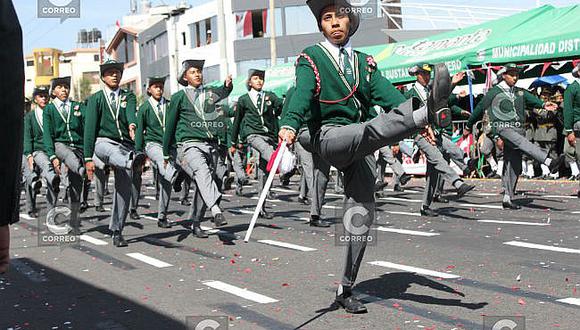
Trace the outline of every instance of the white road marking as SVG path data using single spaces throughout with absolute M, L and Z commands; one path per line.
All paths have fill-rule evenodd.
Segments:
M 580 250 L 576 249 L 567 248 L 551 246 L 550 245 L 546 245 L 531 243 L 516 241 L 511 241 L 507 242 L 504 242 L 503 244 L 512 246 L 544 250 L 558 252 L 569 253 L 580 254 Z
M 80 236 L 81 241 L 82 240 L 98 246 L 108 245 L 108 243 L 107 242 L 93 237 L 86 234 L 84 234 Z
M 24 213 L 20 213 L 19 215 L 21 219 L 22 218 L 26 220 L 34 220 L 37 218 L 33 218 L 29 216 L 30 215 Z
M 460 204 L 460 206 L 467 207 L 480 208 L 497 209 L 503 209 L 503 207 L 499 205 L 491 205 L 473 204 Z
M 229 210 L 235 213 L 238 212 L 236 213 L 248 214 L 252 214 L 253 216 L 254 211 L 242 209 L 231 209 Z
M 520 225 L 539 226 L 550 226 L 550 224 L 548 223 L 543 223 L 525 222 L 513 221 L 493 220 L 478 220 L 478 222 L 485 223 L 489 223 L 508 224 Z
M 273 202 L 283 202 L 282 200 L 276 199 L 266 199 L 266 201 Z M 259 197 L 255 196 L 250 198 L 254 200 L 259 200 Z
M 325 196 L 326 194 L 326 196 L 335 197 L 344 197 L 344 194 L 339 194 L 326 192 Z
M 395 269 L 414 273 L 422 275 L 430 276 L 439 278 L 450 279 L 454 279 L 462 277 L 460 276 L 448 273 L 439 272 L 426 269 L 398 264 L 393 263 L 384 261 L 374 261 L 372 262 L 367 262 L 370 264 L 387 268 Z
M 421 217 L 421 214 L 419 213 L 404 212 L 396 211 L 383 211 L 386 213 L 397 215 L 403 215 L 414 216 Z
M 575 305 L 580 306 L 580 298 L 563 298 L 565 299 L 561 299 L 555 300 L 558 302 Z
M 499 196 L 499 194 L 497 193 L 475 193 L 475 195 L 480 196 Z
M 202 283 L 215 289 L 235 295 L 242 298 L 262 304 L 271 303 L 277 302 L 278 300 L 259 294 L 249 290 L 240 288 L 220 281 L 207 281 Z
M 541 197 L 548 198 L 565 199 L 575 199 L 579 198 L 577 196 L 561 195 L 545 195 L 543 196 L 539 196 Z
M 342 206 L 328 205 L 323 205 L 322 208 L 333 209 L 342 209 Z
M 307 252 L 315 251 L 318 249 L 298 245 L 289 243 L 271 240 L 258 240 L 257 242 L 270 245 L 282 247 L 300 251 Z
M 222 194 L 222 196 L 229 197 L 233 197 L 233 195 L 229 194 Z
M 431 237 L 440 235 L 439 233 L 435 233 L 418 231 L 409 230 L 403 229 L 391 228 L 380 226 L 375 229 L 377 230 L 385 232 L 389 232 L 402 234 L 418 236 Z
M 200 225 L 200 228 L 205 231 L 209 234 L 224 233 L 229 233 L 227 232 L 219 229 Z
M 422 191 L 418 191 L 410 189 L 405 189 L 403 193 L 420 194 L 424 193 Z M 385 191 L 390 192 L 398 193 L 400 192 L 396 192 L 392 189 L 385 189 Z
M 154 258 L 145 255 L 140 253 L 129 253 L 125 255 L 148 264 L 158 268 L 164 268 L 173 266 L 173 265 Z
M 420 200 L 413 199 L 409 199 L 393 197 L 383 197 L 378 199 L 380 200 L 397 201 L 413 203 L 422 203 L 422 201 Z
M 271 188 L 270 190 L 279 192 L 290 193 L 298 193 L 298 191 L 294 190 L 279 188 Z
M 158 200 L 154 197 L 156 196 L 146 196 L 143 198 L 147 199 L 152 200 Z
M 141 215 L 140 217 L 146 219 L 154 221 L 158 221 L 158 219 L 150 216 Z

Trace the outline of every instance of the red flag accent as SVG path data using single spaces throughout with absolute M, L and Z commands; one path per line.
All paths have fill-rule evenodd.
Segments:
M 545 73 L 547 69 L 551 66 L 552 62 L 547 62 L 543 64 L 543 67 L 541 72 L 540 77 L 544 76 Z

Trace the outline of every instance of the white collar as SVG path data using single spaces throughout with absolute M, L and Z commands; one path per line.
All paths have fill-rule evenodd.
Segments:
M 163 95 L 160 99 L 160 101 L 158 101 L 152 96 L 150 96 L 149 99 L 150 103 L 153 107 L 154 109 L 156 108 L 158 103 L 162 104 L 160 105 L 162 106 L 166 103 L 164 98 Z
M 202 84 L 198 87 L 197 88 L 190 85 L 189 85 L 184 88 L 188 89 L 191 89 L 196 91 L 201 92 L 204 90 L 204 85 Z
M 509 87 L 505 81 L 506 80 L 502 80 L 498 85 L 502 90 L 512 92 L 513 94 L 513 90 L 515 86 L 513 87 Z
M 69 98 L 68 100 L 67 98 L 64 102 L 57 98 L 56 98 L 52 100 L 57 109 L 61 109 L 63 103 L 69 106 L 70 102 Z
M 43 109 L 36 105 L 34 109 L 36 119 L 42 129 L 43 125 Z
M 428 88 L 425 86 L 424 86 L 417 81 L 413 84 L 413 86 L 418 93 L 424 103 L 427 100 L 428 96 Z
M 110 98 L 111 93 L 115 93 L 115 100 L 118 100 L 120 92 L 120 88 L 115 89 L 117 90 L 111 90 L 106 84 L 104 90 L 107 98 Z
M 335 60 L 337 64 L 338 62 L 339 64 L 340 52 L 340 47 L 332 43 L 327 39 L 325 39 L 321 44 L 322 46 L 328 50 Z M 353 50 L 352 48 L 350 38 L 349 41 L 345 44 L 347 45 L 342 46 L 347 52 L 349 56 L 349 60 L 352 61 L 353 57 Z

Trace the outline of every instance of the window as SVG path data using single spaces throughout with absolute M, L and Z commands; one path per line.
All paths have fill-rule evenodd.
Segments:
M 33 60 L 30 60 L 26 61 L 26 66 L 34 66 L 34 62 Z
M 257 10 L 251 10 L 236 13 L 236 33 L 237 39 L 247 39 L 267 37 L 270 36 L 269 31 L 271 31 L 269 18 L 270 12 L 268 9 L 259 9 Z M 282 8 L 276 8 L 274 12 L 275 13 L 276 35 L 279 36 L 284 35 L 284 31 L 282 21 Z
M 284 35 L 282 17 L 282 9 L 280 8 L 275 8 L 275 22 L 276 36 L 280 36 Z M 271 35 L 271 29 L 270 14 L 270 10 L 268 10 L 266 19 L 266 28 L 264 32 L 264 36 L 266 37 L 270 37 Z
M 134 46 L 135 38 L 134 36 L 125 34 L 123 38 L 117 47 L 117 59 L 122 62 L 126 63 L 130 62 L 135 61 Z
M 54 74 L 53 66 L 52 61 L 52 55 L 39 54 L 37 57 L 37 76 L 53 76 Z
M 83 72 L 82 75 L 82 79 L 86 79 L 86 80 L 90 81 L 90 84 L 99 84 L 100 78 L 100 73 L 97 71 L 93 71 L 89 72 Z
M 317 22 L 311 13 L 307 6 L 290 6 L 285 8 L 286 35 L 296 35 L 301 34 L 314 33 L 319 31 Z
M 144 46 L 144 51 L 145 63 L 150 64 L 163 58 L 164 57 L 168 56 L 168 40 L 167 33 L 165 32 L 152 39 L 146 42 Z
M 217 16 L 213 16 L 213 17 L 197 22 L 189 24 L 191 36 L 191 48 L 201 47 L 213 43 L 217 42 L 218 35 Z
M 204 81 L 209 82 L 220 80 L 220 67 L 219 65 L 215 65 L 213 66 L 205 67 L 203 71 Z
M 96 54 L 93 58 L 95 62 L 99 62 L 100 60 L 100 55 Z

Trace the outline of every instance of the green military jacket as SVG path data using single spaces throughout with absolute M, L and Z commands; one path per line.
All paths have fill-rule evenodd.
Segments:
M 43 137 L 43 126 L 41 126 L 39 118 L 37 118 L 35 111 L 35 106 L 24 118 L 24 138 L 23 153 L 27 158 L 31 156 L 33 152 L 37 151 L 41 151 L 45 152 Z
M 55 142 L 63 143 L 69 146 L 77 148 L 83 148 L 84 120 L 84 110 L 81 103 L 70 100 L 70 108 L 66 117 L 64 115 L 61 109 L 58 109 L 54 101 L 47 105 L 43 112 L 43 123 L 44 128 L 43 137 L 43 141 L 47 155 L 52 160 L 56 158 L 55 147 Z
M 99 137 L 105 137 L 113 140 L 120 141 L 132 142 L 129 132 L 129 126 L 137 124 L 136 115 L 136 98 L 134 93 L 130 91 L 121 89 L 117 101 L 117 109 L 112 109 L 109 103 L 108 97 L 103 90 L 96 92 L 88 98 L 85 113 L 84 155 L 86 161 L 92 160 L 96 138 Z
M 578 79 L 576 81 L 569 85 L 566 89 L 564 93 L 564 128 L 568 134 L 573 131 L 575 123 L 580 121 L 580 83 Z
M 288 110 L 280 121 L 281 128 L 286 128 L 298 131 L 305 121 L 308 125 L 310 132 L 314 136 L 321 126 L 326 124 L 343 125 L 362 122 L 371 119 L 375 112 L 371 110 L 374 105 L 378 105 L 389 111 L 405 101 L 404 97 L 385 77 L 381 76 L 372 57 L 355 50 L 351 63 L 354 73 L 355 83 L 353 87 L 347 82 L 337 62 L 321 43 L 307 48 L 303 52 L 316 66 L 318 75 L 315 74 L 314 68 L 304 55 L 299 58 L 296 68 L 296 90 L 289 103 Z M 358 86 L 352 95 L 348 98 L 357 82 Z M 318 92 L 317 82 L 321 88 Z
M 135 149 L 138 151 L 143 151 L 146 144 L 150 142 L 154 142 L 162 145 L 165 129 L 165 121 L 169 107 L 169 101 L 164 98 L 163 111 L 164 115 L 160 117 L 157 110 L 153 108 L 149 98 L 140 106 L 137 115 L 137 128 L 135 136 Z
M 489 116 L 492 134 L 497 135 L 498 129 L 506 127 L 511 127 L 524 130 L 524 125 L 526 117 L 526 109 L 535 108 L 543 108 L 544 104 L 540 99 L 536 97 L 526 90 L 518 87 L 513 87 L 513 94 L 509 93 L 498 84 L 491 88 L 481 101 L 477 105 L 468 121 L 468 127 L 472 127 L 477 121 L 481 120 L 486 109 Z
M 268 91 L 264 91 L 263 100 L 261 104 L 261 109 L 257 108 L 252 101 L 249 93 L 243 95 L 239 97 L 232 130 L 232 144 L 237 145 L 240 141 L 245 141 L 247 137 L 252 134 L 266 135 L 272 138 L 276 138 L 278 129 L 278 117 L 282 113 L 283 104 L 282 100 L 273 93 Z
M 166 115 L 166 128 L 163 141 L 163 147 L 164 155 L 166 159 L 170 157 L 170 148 L 173 143 L 182 143 L 188 141 L 213 141 L 218 142 L 218 137 L 212 133 L 213 128 L 220 125 L 216 120 L 221 115 L 217 110 L 216 103 L 228 97 L 232 90 L 233 86 L 231 84 L 229 87 L 223 86 L 217 88 L 209 87 L 204 88 L 193 104 L 187 95 L 185 90 L 181 90 L 172 95 L 169 110 Z

